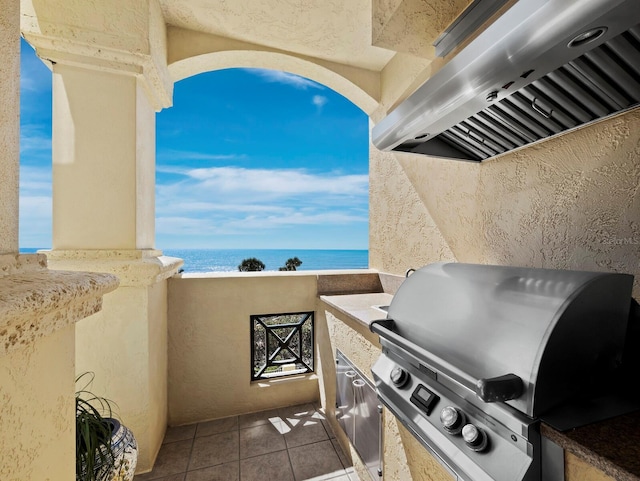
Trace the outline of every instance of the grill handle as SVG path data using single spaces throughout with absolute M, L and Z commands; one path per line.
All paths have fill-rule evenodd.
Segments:
M 459 384 L 474 394 L 478 380 L 470 376 L 443 359 L 438 357 L 400 335 L 393 330 L 394 322 L 391 318 L 390 319 L 376 320 L 370 323 L 370 330 L 380 336 L 381 343 L 399 347 L 403 349 L 417 358 L 424 361 L 426 368 L 435 370 L 446 375 Z
M 512 373 L 501 376 L 492 378 L 477 380 L 475 392 L 479 398 L 486 402 L 502 402 L 515 399 L 521 396 L 524 390 L 524 386 L 521 378 Z
M 392 319 L 374 320 L 370 325 L 370 330 L 388 342 L 402 348 L 419 359 L 423 359 L 439 370 L 445 373 L 476 394 L 481 399 L 486 402 L 503 402 L 520 397 L 524 391 L 524 385 L 520 377 L 514 374 L 509 374 L 492 378 L 475 379 L 443 360 L 426 351 L 397 333 L 393 331 L 394 323 Z

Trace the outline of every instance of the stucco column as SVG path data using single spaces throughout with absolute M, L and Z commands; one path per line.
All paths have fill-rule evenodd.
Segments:
M 53 249 L 153 249 L 154 237 L 155 135 L 155 112 L 135 76 L 65 65 L 55 64 L 53 71 Z
M 139 444 L 138 472 L 150 470 L 162 441 L 167 422 L 167 368 L 166 279 L 176 272 L 182 261 L 165 257 L 154 248 L 155 132 L 155 111 L 139 77 L 130 74 L 56 63 L 53 68 L 53 249 L 48 254 L 50 267 L 68 270 L 88 270 L 116 274 L 120 280 L 120 288 L 106 300 L 103 311 L 76 324 L 76 373 L 91 371 L 95 373 L 94 389 L 117 404 L 119 418 L 133 431 Z
M 20 64 L 20 40 L 19 19 L 20 7 L 19 3 L 13 0 L 0 0 L 0 63 L 2 70 L 0 77 L 0 253 L 18 253 L 18 186 L 19 158 L 19 86 Z
M 135 434 L 139 446 L 138 472 L 150 471 L 161 444 L 167 421 L 167 361 L 166 280 L 183 264 L 180 259 L 167 258 L 154 248 L 155 142 L 155 112 L 170 106 L 173 84 L 167 71 L 166 28 L 158 0 L 111 0 L 107 2 L 74 2 L 71 9 L 67 0 L 21 0 L 22 34 L 53 72 L 53 248 L 47 255 L 49 266 L 56 269 L 113 273 L 120 279 L 120 287 L 105 300 L 103 311 L 76 323 L 75 372 L 93 371 L 95 375 L 92 391 L 117 403 L 117 415 Z

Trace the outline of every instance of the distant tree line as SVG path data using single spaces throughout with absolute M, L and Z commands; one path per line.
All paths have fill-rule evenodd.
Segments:
M 260 271 L 264 270 L 265 266 L 263 262 L 253 256 L 252 258 L 244 259 L 238 267 L 238 270 L 242 272 L 255 271 Z
M 265 264 L 257 258 L 254 257 L 243 260 L 239 266 L 238 264 L 238 269 L 240 272 L 259 271 L 263 271 L 265 268 Z M 283 267 L 279 267 L 279 271 L 296 271 L 298 267 L 303 263 L 298 257 L 294 257 L 288 259 Z

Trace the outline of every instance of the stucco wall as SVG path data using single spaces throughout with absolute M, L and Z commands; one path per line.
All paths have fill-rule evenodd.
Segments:
M 74 479 L 75 465 L 74 394 L 74 325 L 70 324 L 51 335 L 37 340 L 28 346 L 0 357 L 0 479 L 6 481 L 49 480 L 53 481 Z
M 213 277 L 195 275 L 175 276 L 168 281 L 169 378 L 168 383 L 169 425 L 179 425 L 319 400 L 318 383 L 315 375 L 269 381 L 251 382 L 250 315 L 308 311 L 316 310 L 316 276 L 302 273 L 238 273 Z
M 0 77 L 0 253 L 14 253 L 18 251 L 18 182 L 19 160 L 19 103 L 20 45 L 19 19 L 20 9 L 19 2 L 11 0 L 0 0 L 0 63 L 2 70 Z
M 478 165 L 407 154 L 371 152 L 371 171 L 370 228 L 371 232 L 370 265 L 382 271 L 401 273 L 407 268 L 439 260 L 541 267 L 626 272 L 636 275 L 634 296 L 640 295 L 640 112 L 637 110 Z
M 149 286 L 121 287 L 104 300 L 103 311 L 76 323 L 76 370 L 78 374 L 89 371 L 96 373 L 92 391 L 114 401 L 116 405 L 115 412 L 125 425 L 133 431 L 138 443 L 138 472 L 143 472 L 151 469 L 163 439 L 166 426 L 167 404 L 166 391 L 167 356 L 166 313 L 166 280 Z
M 338 315 L 330 310 L 321 310 L 321 330 L 327 331 L 324 339 L 331 341 L 322 343 L 320 346 L 324 369 L 322 371 L 323 397 L 322 403 L 327 411 L 330 424 L 345 452 L 349 453 L 356 469 L 361 479 L 370 479 L 367 470 L 342 429 L 335 418 L 336 385 L 335 370 L 336 349 L 338 349 L 371 380 L 371 368 L 380 354 L 380 347 L 376 340 L 376 336 L 369 332 L 365 327 L 355 324 L 343 315 Z M 384 429 L 383 435 L 384 443 L 384 480 L 411 481 L 406 453 L 399 434 L 399 423 L 385 408 L 383 417 Z

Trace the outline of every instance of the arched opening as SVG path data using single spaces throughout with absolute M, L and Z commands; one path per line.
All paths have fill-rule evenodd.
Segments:
M 157 115 L 156 186 L 156 246 L 167 254 L 185 259 L 185 271 L 234 270 L 245 257 L 259 257 L 268 270 L 277 270 L 288 258 L 296 256 L 302 260 L 302 269 L 367 267 L 368 229 L 368 115 L 337 92 L 310 79 L 282 71 L 251 68 L 231 68 L 198 74 L 177 82 L 174 89 L 174 106 Z
M 263 52 L 220 52 L 179 61 L 182 74 L 193 73 L 175 84 L 174 106 L 157 114 L 156 247 L 169 255 L 187 257 L 181 248 L 287 250 L 273 259 L 262 252 L 268 270 L 276 270 L 292 257 L 299 257 L 303 263 L 300 269 L 368 267 L 368 116 L 361 108 L 370 110 L 373 100 L 366 92 L 346 78 L 322 66 L 283 55 Z M 50 248 L 52 227 L 51 128 L 51 73 L 23 39 L 22 72 L 20 247 L 27 252 Z M 286 71 L 252 67 L 215 69 L 198 74 L 199 70 L 212 65 L 213 58 L 215 65 L 241 64 L 283 66 L 325 81 L 334 88 Z M 199 271 L 228 270 L 239 263 L 224 256 L 206 261 L 195 269 Z M 301 254 L 305 250 L 314 250 L 315 260 Z

